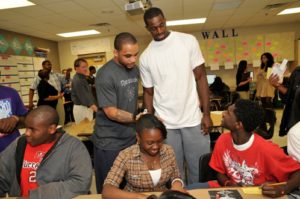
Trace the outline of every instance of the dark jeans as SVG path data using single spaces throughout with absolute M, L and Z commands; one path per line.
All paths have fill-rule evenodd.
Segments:
M 73 113 L 73 107 L 74 105 L 72 101 L 68 101 L 70 102 L 66 102 L 64 105 L 65 117 L 65 123 L 63 124 L 66 124 L 70 122 L 74 122 L 75 121 Z
M 103 185 L 104 181 L 114 162 L 120 151 L 121 150 L 104 150 L 94 147 L 94 164 L 96 183 L 97 193 L 100 194 L 102 193 Z

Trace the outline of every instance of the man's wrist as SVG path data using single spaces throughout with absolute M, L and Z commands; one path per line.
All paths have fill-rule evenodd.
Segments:
M 132 121 L 135 122 L 136 122 L 136 114 L 133 113 L 132 116 Z
M 18 123 L 20 119 L 19 118 L 18 116 L 14 115 L 10 116 L 15 119 L 17 122 Z

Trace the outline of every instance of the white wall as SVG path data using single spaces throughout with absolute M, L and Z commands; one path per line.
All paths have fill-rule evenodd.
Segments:
M 251 35 L 262 34 L 272 33 L 289 32 L 295 32 L 295 40 L 300 39 L 300 23 L 291 23 L 287 24 L 260 26 L 254 26 L 250 27 L 236 28 L 236 32 L 237 32 L 239 36 Z M 71 42 L 76 41 L 81 41 L 79 40 L 71 40 L 65 41 L 58 42 L 59 56 L 60 64 L 61 68 L 73 67 L 73 63 L 77 56 L 71 54 L 71 50 L 70 46 Z M 230 87 L 235 88 L 235 81 L 236 67 L 231 70 L 225 70 L 222 66 L 219 71 L 211 71 L 207 69 L 207 74 L 215 74 L 221 77 Z M 137 39 L 139 43 L 140 49 L 140 55 L 151 40 L 151 35 L 141 37 L 137 36 Z M 296 62 L 291 64 L 296 65 L 300 65 L 299 61 L 300 59 L 300 45 L 300 41 L 295 41 L 296 45 L 295 46 L 295 58 Z M 107 61 L 113 57 L 112 49 L 113 49 L 113 43 L 114 37 L 109 37 L 111 45 L 111 49 L 106 51 Z M 198 40 L 203 40 L 201 32 L 191 32 Z

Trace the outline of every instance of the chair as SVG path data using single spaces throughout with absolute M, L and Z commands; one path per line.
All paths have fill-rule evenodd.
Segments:
M 213 151 L 215 144 L 220 135 L 221 135 L 223 128 L 221 127 L 214 127 L 212 131 L 209 133 L 210 139 L 210 145 L 211 151 Z M 221 128 L 221 132 L 218 130 Z
M 264 122 L 256 129 L 256 133 L 265 139 L 271 139 L 273 137 L 275 124 L 276 122 L 276 114 L 274 110 L 273 109 L 265 108 L 265 113 Z
M 208 154 L 203 154 L 199 159 L 199 182 L 206 182 L 212 180 L 216 180 L 217 178 L 217 172 L 214 170 L 209 166 L 209 162 L 211 158 L 212 153 L 206 153 Z

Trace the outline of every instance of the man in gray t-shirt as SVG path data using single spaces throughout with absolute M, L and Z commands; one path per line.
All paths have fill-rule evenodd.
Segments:
M 137 109 L 138 85 L 139 72 L 135 62 L 136 62 L 139 49 L 136 38 L 131 33 L 121 33 L 116 36 L 114 43 L 114 58 L 108 62 L 97 72 L 96 79 L 96 90 L 99 110 L 96 114 L 96 123 L 94 129 L 94 133 L 92 136 L 92 140 L 94 144 L 94 162 L 97 192 L 101 194 L 103 183 L 115 159 L 120 151 L 130 146 L 136 142 L 135 131 L 135 114 Z

